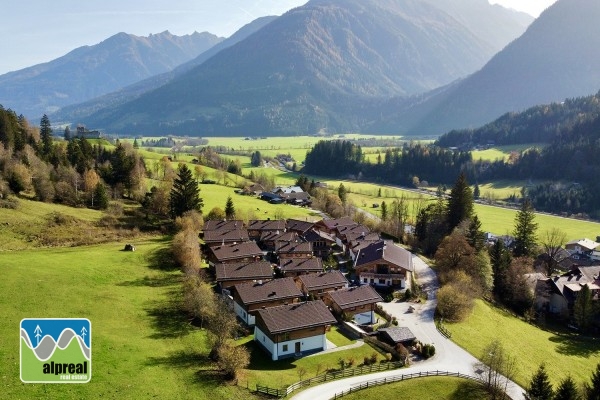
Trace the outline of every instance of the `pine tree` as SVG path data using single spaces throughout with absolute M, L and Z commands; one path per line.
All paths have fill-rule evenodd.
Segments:
M 52 151 L 52 130 L 50 121 L 47 115 L 44 114 L 40 122 L 41 153 L 43 158 L 47 160 L 50 156 Z
M 199 196 L 199 189 L 187 165 L 183 163 L 179 165 L 178 175 L 173 184 L 170 197 L 170 204 L 171 216 L 174 218 L 181 215 L 187 211 L 194 210 L 201 211 L 203 205 L 203 201 Z
M 596 367 L 596 369 L 592 375 L 591 383 L 585 385 L 585 390 L 586 400 L 600 400 L 600 362 Z
M 534 222 L 535 216 L 534 210 L 530 200 L 526 199 L 522 202 L 522 206 L 515 218 L 515 228 L 514 232 L 515 240 L 515 245 L 514 252 L 515 256 L 525 256 L 532 255 L 536 249 L 536 239 L 537 223 Z
M 139 145 L 137 141 L 137 138 L 134 138 L 133 147 L 135 149 L 139 149 Z
M 338 188 L 338 196 L 344 205 L 346 203 L 347 197 L 347 191 L 343 183 L 340 183 L 339 187 Z
M 235 219 L 235 210 L 233 202 L 231 196 L 228 196 L 225 207 L 225 213 L 226 219 L 231 220 Z
M 461 173 L 458 178 L 454 186 L 451 190 L 447 205 L 448 228 L 450 232 L 464 220 L 472 217 L 473 211 L 473 194 L 468 184 L 464 173 Z
M 107 209 L 109 204 L 109 198 L 106 189 L 105 185 L 100 182 L 96 186 L 92 198 L 93 205 L 100 209 Z
M 562 380 L 555 394 L 553 400 L 580 400 L 581 398 L 576 385 L 574 381 L 571 376 L 568 376 Z
M 478 251 L 484 248 L 485 242 L 485 237 L 483 232 L 481 229 L 481 223 L 476 214 L 474 214 L 469 224 L 467 234 L 467 239 L 470 245 Z
M 542 364 L 538 369 L 531 379 L 529 386 L 527 390 L 524 394 L 526 400 L 547 400 L 552 399 L 554 392 L 544 365 Z
M 382 201 L 381 206 L 381 220 L 386 222 L 388 215 L 387 205 L 385 201 Z
M 476 183 L 473 190 L 473 198 L 477 200 L 478 199 L 480 198 L 480 188 L 478 184 Z

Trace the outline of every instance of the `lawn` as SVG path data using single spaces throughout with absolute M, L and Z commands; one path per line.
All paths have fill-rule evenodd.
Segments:
M 480 385 L 473 381 L 464 379 L 448 377 L 430 377 L 426 378 L 418 378 L 390 384 L 383 385 L 358 391 L 342 398 L 346 400 L 370 400 L 393 399 L 399 398 L 406 399 L 433 400 L 478 400 L 486 398 L 485 392 L 483 392 Z
M 345 334 L 336 326 L 332 326 L 330 330 L 326 335 L 327 339 L 337 346 L 339 347 L 349 345 L 354 343 L 357 341 L 351 339 Z
M 529 383 L 531 376 L 541 363 L 545 363 L 547 371 L 553 384 L 557 385 L 562 380 L 568 372 L 579 383 L 588 382 L 592 373 L 600 359 L 600 339 L 585 339 L 573 334 L 566 334 L 543 330 L 533 325 L 527 323 L 479 299 L 471 316 L 462 323 L 445 324 L 452 334 L 452 339 L 476 357 L 480 357 L 486 346 L 494 340 L 499 340 L 510 355 L 516 358 L 516 382 L 524 387 Z
M 3 398 L 121 398 L 130 399 L 151 398 L 228 399 L 235 397 L 247 399 L 251 395 L 244 389 L 234 386 L 223 385 L 207 363 L 204 332 L 193 328 L 180 310 L 180 271 L 173 269 L 166 248 L 169 242 L 157 239 L 135 242 L 136 252 L 123 252 L 121 242 L 88 247 L 45 249 L 0 253 L 0 268 L 3 278 L 0 283 L 0 304 L 11 305 L 3 308 L 3 322 L 0 326 L 0 373 Z M 92 324 L 92 378 L 90 383 L 73 385 L 23 384 L 19 379 L 19 347 L 17 338 L 20 320 L 26 317 L 88 317 Z
M 511 145 L 503 146 L 499 146 L 493 147 L 489 149 L 483 150 L 479 150 L 471 151 L 472 157 L 474 161 L 482 160 L 487 161 L 494 161 L 498 159 L 507 159 L 511 152 L 521 152 L 530 148 L 536 147 L 537 148 L 543 148 L 548 144 L 540 143 L 532 143 L 530 144 Z

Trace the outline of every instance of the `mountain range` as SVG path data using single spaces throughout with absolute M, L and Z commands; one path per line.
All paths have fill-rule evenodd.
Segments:
M 52 112 L 67 105 L 78 103 L 112 92 L 137 81 L 169 71 L 219 43 L 223 39 L 207 32 L 181 36 L 175 36 L 166 31 L 161 33 L 143 37 L 123 33 L 119 33 L 96 45 L 80 47 L 59 58 L 52 61 L 9 73 L 0 76 L 0 104 L 30 118 L 40 118 L 42 114 Z

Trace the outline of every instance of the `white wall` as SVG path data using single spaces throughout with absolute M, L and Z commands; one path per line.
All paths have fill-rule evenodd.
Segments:
M 247 325 L 252 326 L 255 324 L 255 317 L 247 313 L 246 312 L 242 306 L 241 306 L 236 302 L 234 302 L 234 310 L 237 316 L 243 320 Z
M 257 326 L 255 326 L 254 335 L 254 340 L 260 343 L 270 352 L 272 356 L 272 360 L 274 361 L 278 359 L 278 355 L 276 351 L 277 349 L 275 343 L 272 342 L 270 338 L 263 333 Z
M 300 342 L 300 348 L 301 352 L 305 352 L 313 350 L 319 350 L 326 349 L 326 335 L 321 334 L 310 337 L 295 340 L 291 340 L 279 343 L 274 343 L 255 325 L 254 340 L 259 342 L 272 354 L 272 361 L 288 355 L 294 355 L 296 347 L 296 342 Z M 287 350 L 283 349 L 287 346 Z

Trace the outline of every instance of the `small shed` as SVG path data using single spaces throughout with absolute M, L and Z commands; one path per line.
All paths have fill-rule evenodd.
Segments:
M 383 341 L 391 345 L 403 344 L 405 346 L 410 346 L 416 339 L 415 335 L 412 332 L 408 327 L 389 327 L 387 328 L 382 328 L 377 331 L 379 338 Z

